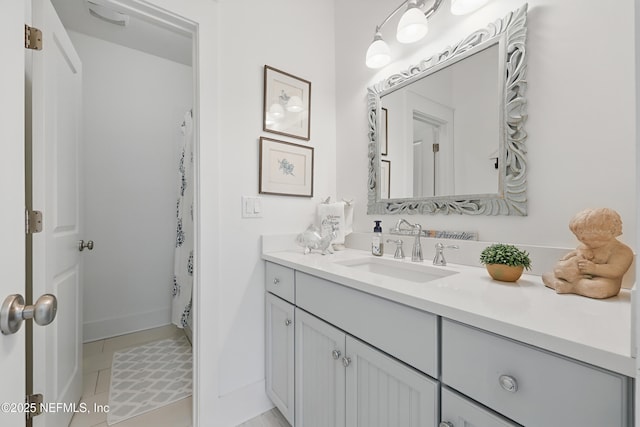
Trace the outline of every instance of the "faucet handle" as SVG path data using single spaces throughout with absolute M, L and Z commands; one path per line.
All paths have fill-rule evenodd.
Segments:
M 397 246 L 394 254 L 394 258 L 397 259 L 404 259 L 405 255 L 403 249 L 403 240 L 401 239 L 396 240 L 388 239 L 387 238 L 387 243 L 396 243 Z
M 455 249 L 459 249 L 459 245 L 446 245 L 440 242 L 439 242 L 435 244 L 436 252 L 436 254 L 433 261 L 433 265 L 444 266 L 448 265 L 444 256 L 444 249 L 446 248 Z

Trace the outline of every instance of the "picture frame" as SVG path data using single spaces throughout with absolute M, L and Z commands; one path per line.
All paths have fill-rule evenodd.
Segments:
M 380 198 L 390 199 L 390 189 L 391 167 L 391 160 L 381 160 L 380 173 L 381 173 L 380 182 L 381 183 L 380 190 Z
M 263 127 L 264 131 L 309 141 L 310 139 L 311 82 L 267 65 L 264 66 Z
M 380 136 L 380 154 L 385 157 L 388 153 L 388 109 L 381 106 L 381 113 Z
M 267 194 L 306 197 L 313 197 L 313 186 L 314 148 L 264 137 L 260 137 L 259 176 L 259 194 Z

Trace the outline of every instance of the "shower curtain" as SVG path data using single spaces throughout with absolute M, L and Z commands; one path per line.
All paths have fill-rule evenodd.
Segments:
M 181 126 L 181 138 L 178 173 L 178 193 L 176 209 L 176 238 L 174 262 L 174 271 L 172 297 L 172 322 L 179 327 L 183 328 L 190 324 L 192 301 L 194 232 L 193 219 L 193 197 L 194 193 L 193 176 L 193 127 L 192 110 L 184 114 L 184 121 Z

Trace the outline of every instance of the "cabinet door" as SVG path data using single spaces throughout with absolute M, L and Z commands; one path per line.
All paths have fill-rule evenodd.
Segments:
M 347 427 L 386 427 L 390 426 L 421 427 L 437 426 L 438 410 L 438 383 L 430 378 L 358 340 L 347 335 L 346 342 L 348 362 L 346 372 L 346 407 Z
M 266 392 L 272 401 L 288 421 L 293 425 L 294 415 L 294 306 L 267 292 L 266 302 Z
M 480 406 L 474 402 L 463 397 L 455 392 L 442 386 L 441 397 L 442 406 L 441 411 L 441 427 L 517 427 L 518 425 Z
M 296 426 L 311 427 L 345 427 L 345 371 L 342 360 L 345 354 L 345 334 L 327 323 L 297 308 L 295 312 L 296 331 L 295 348 L 295 375 L 296 389 L 295 422 Z

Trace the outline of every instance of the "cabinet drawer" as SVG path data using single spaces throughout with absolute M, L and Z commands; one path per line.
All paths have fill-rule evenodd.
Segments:
M 443 319 L 442 324 L 442 382 L 451 387 L 521 424 L 531 427 L 542 426 L 619 427 L 628 426 L 631 422 L 629 397 L 631 382 L 627 377 L 606 371 L 471 327 Z
M 266 290 L 292 303 L 295 303 L 295 287 L 294 270 L 292 269 L 268 262 L 266 262 Z
M 378 297 L 300 272 L 296 272 L 296 305 L 404 362 L 427 374 L 437 378 L 438 354 L 437 350 L 438 334 L 438 325 L 437 316 Z
M 443 427 L 450 425 L 453 427 L 520 427 L 518 425 L 464 397 L 455 392 L 442 386 L 441 395 L 441 419 Z

